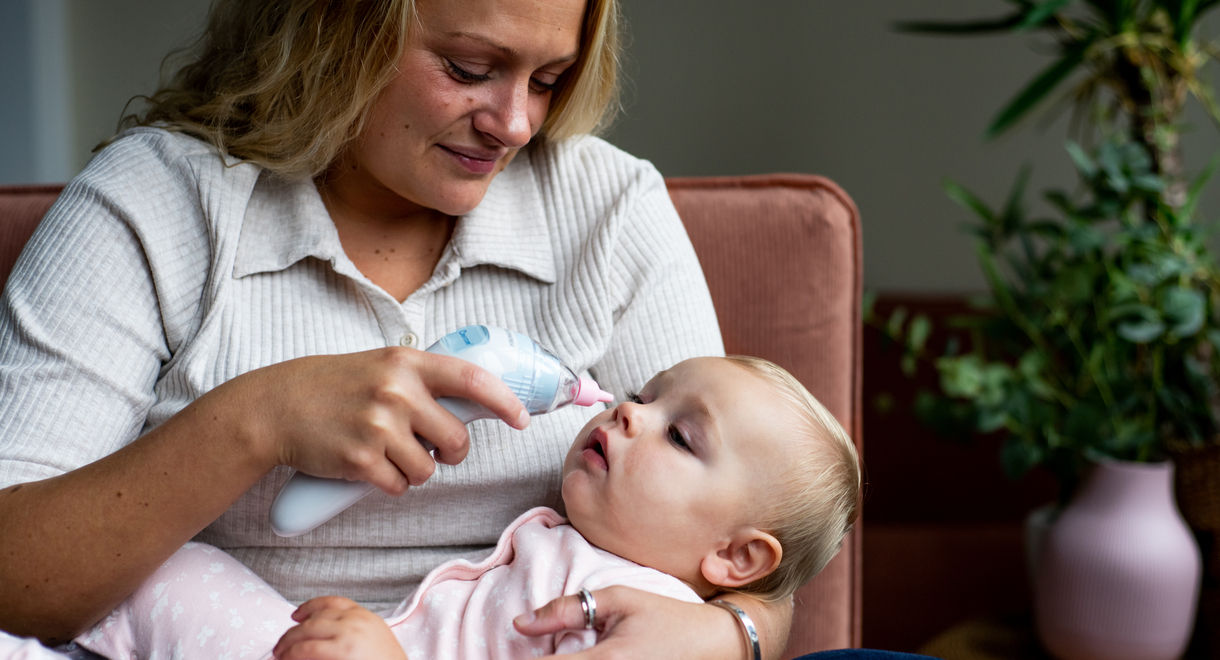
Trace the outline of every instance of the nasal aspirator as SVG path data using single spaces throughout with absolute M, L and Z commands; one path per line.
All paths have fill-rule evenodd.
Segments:
M 602 390 L 591 378 L 578 376 L 554 355 L 523 334 L 495 326 L 471 325 L 447 334 L 428 348 L 428 352 L 458 357 L 478 365 L 500 378 L 520 400 L 531 415 L 543 414 L 569 404 L 585 406 L 613 400 L 612 395 Z M 273 532 L 284 537 L 298 536 L 314 529 L 374 491 L 376 487 L 365 482 L 315 477 L 296 471 L 290 478 L 272 504 L 270 515 Z M 496 416 L 487 409 L 466 399 L 443 397 L 436 401 L 465 423 Z M 429 450 L 434 449 L 428 442 L 422 441 Z

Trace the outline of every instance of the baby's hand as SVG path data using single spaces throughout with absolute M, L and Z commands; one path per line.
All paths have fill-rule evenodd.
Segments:
M 380 617 L 347 598 L 329 596 L 311 599 L 300 606 L 291 617 L 299 623 L 286 632 L 273 649 L 273 656 L 280 660 L 345 660 L 349 658 L 382 658 L 407 660 L 407 656 L 384 620 Z

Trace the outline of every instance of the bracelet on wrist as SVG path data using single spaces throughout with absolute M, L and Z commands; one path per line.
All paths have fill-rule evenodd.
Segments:
M 745 611 L 733 603 L 716 598 L 708 603 L 724 609 L 733 615 L 745 636 L 747 648 L 747 657 L 753 660 L 762 660 L 759 638 L 757 630 L 752 620 Z

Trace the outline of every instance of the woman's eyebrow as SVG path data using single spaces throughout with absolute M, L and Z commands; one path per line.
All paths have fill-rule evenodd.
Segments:
M 445 38 L 469 40 L 477 42 L 494 49 L 498 51 L 506 58 L 517 58 L 520 52 L 509 46 L 500 43 L 482 34 L 458 30 L 445 33 Z M 573 53 L 557 58 L 547 63 L 546 66 L 557 64 L 565 64 L 575 62 L 578 57 L 578 51 Z

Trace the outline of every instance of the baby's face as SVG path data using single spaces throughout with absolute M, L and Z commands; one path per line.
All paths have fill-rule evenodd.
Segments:
M 721 358 L 697 358 L 683 362 L 651 379 L 635 398 L 597 415 L 581 430 L 565 461 L 562 492 L 570 521 L 592 544 L 697 584 L 700 559 L 743 526 L 760 524 L 759 516 L 778 494 L 775 478 L 796 450 L 790 430 L 796 427 L 796 413 L 777 399 L 768 383 L 739 365 Z

